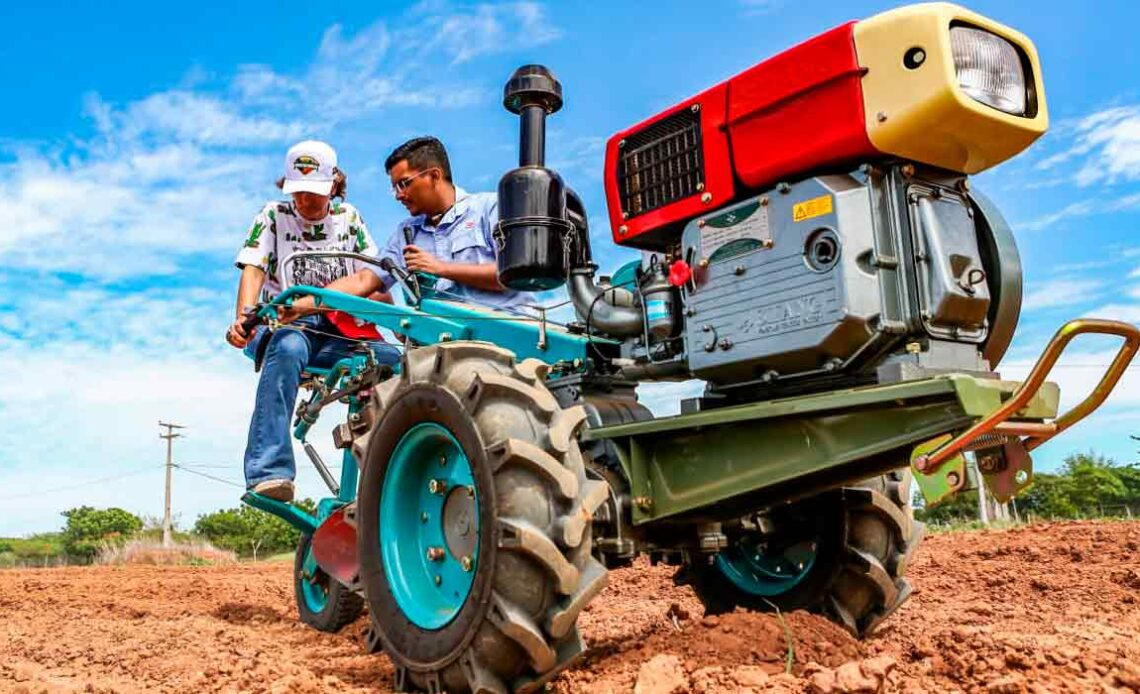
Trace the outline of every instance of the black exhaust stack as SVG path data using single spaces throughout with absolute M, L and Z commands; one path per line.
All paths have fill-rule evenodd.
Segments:
M 506 173 L 499 182 L 498 192 L 500 221 L 495 233 L 498 244 L 498 280 L 504 286 L 518 290 L 544 290 L 558 287 L 566 281 L 569 235 L 574 228 L 567 215 L 567 188 L 558 173 L 545 167 L 545 118 L 560 109 L 563 103 L 561 85 L 546 67 L 539 65 L 525 65 L 516 70 L 504 88 L 504 108 L 520 117 L 519 167 Z

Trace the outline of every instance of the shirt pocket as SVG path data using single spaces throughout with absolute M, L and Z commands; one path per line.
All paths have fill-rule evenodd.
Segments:
M 451 256 L 451 261 L 455 263 L 462 263 L 473 264 L 494 262 L 495 258 L 493 251 L 486 246 L 480 230 L 476 229 L 466 229 L 459 231 L 452 235 L 450 240 Z

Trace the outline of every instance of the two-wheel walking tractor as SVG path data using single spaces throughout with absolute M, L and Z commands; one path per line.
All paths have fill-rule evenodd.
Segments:
M 544 161 L 544 119 L 562 106 L 562 87 L 544 66 L 520 67 L 505 86 L 504 106 L 521 119 L 520 164 L 499 182 L 498 267 L 503 286 L 534 291 L 566 287 L 576 315 L 562 322 L 557 311 L 502 311 L 450 300 L 425 278 L 385 265 L 399 277 L 408 305 L 393 306 L 310 287 L 289 287 L 273 304 L 313 295 L 321 309 L 344 311 L 400 334 L 407 348 L 397 369 L 377 366 L 365 352 L 312 379 L 312 396 L 299 407 L 296 435 L 301 441 L 324 405 L 347 401 L 349 417 L 333 434 L 343 454 L 339 484 L 307 446 L 333 493 L 313 514 L 248 493 L 246 502 L 281 516 L 304 531 L 294 574 L 301 619 L 319 629 L 335 630 L 369 608 L 371 647 L 391 657 L 399 688 L 455 692 L 529 691 L 542 685 L 583 650 L 576 618 L 605 585 L 608 571 L 642 554 L 674 565 L 710 611 L 800 609 L 820 612 L 861 637 L 889 616 L 912 590 L 903 574 L 923 534 L 909 509 L 912 480 L 931 504 L 965 488 L 969 451 L 995 498 L 1006 500 L 1033 483 L 1029 452 L 1098 407 L 1140 347 L 1140 330 L 1118 321 L 1083 319 L 1062 326 L 1024 382 L 1003 381 L 996 373 L 1021 313 L 1021 267 L 1014 236 L 994 205 L 969 185 L 969 176 L 1018 154 L 1047 129 L 1046 104 L 1034 45 L 1022 34 L 952 4 L 927 4 L 898 9 L 821 34 L 610 138 L 606 147 L 604 181 L 613 241 L 642 255 L 609 277 L 597 277 L 582 200 Z M 1069 340 L 1081 333 L 1116 334 L 1124 344 L 1091 396 L 1060 416 L 1058 388 L 1044 379 Z M 703 379 L 703 395 L 683 401 L 678 416 L 654 417 L 635 395 L 641 382 Z

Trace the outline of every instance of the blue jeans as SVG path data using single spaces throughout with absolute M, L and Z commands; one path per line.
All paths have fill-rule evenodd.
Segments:
M 245 453 L 244 468 L 247 488 L 271 479 L 295 479 L 295 464 L 291 436 L 291 424 L 302 373 L 307 366 L 329 369 L 339 360 L 352 355 L 358 343 L 339 337 L 336 328 L 322 316 L 306 316 L 294 322 L 321 331 L 317 333 L 284 327 L 267 336 L 265 326 L 259 326 L 243 352 L 253 359 L 260 342 L 265 339 L 270 340 L 265 352 Z M 369 343 L 377 362 L 392 365 L 399 361 L 400 353 L 393 345 L 378 341 Z

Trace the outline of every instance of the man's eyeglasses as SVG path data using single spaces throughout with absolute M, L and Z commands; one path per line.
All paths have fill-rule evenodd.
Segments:
M 404 177 L 396 182 L 392 187 L 392 191 L 394 194 L 404 192 L 414 181 L 416 179 L 437 169 L 433 167 L 417 173 L 411 176 Z

